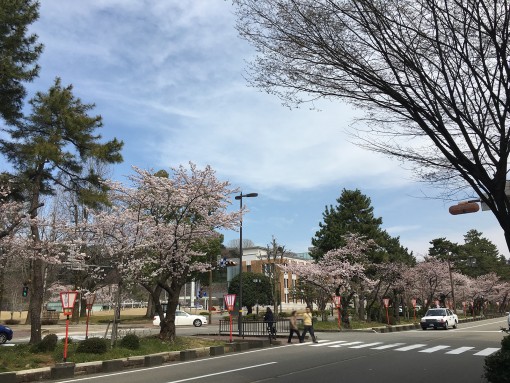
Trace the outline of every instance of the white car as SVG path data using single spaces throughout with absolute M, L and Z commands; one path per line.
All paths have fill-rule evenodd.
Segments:
M 458 320 L 458 316 L 449 309 L 445 308 L 431 308 L 426 312 L 425 316 L 421 318 L 420 324 L 423 330 L 434 327 L 435 329 L 439 328 L 448 329 L 450 326 L 457 329 Z
M 204 324 L 207 324 L 207 320 L 206 316 L 189 314 L 183 311 L 177 310 L 175 313 L 175 325 L 177 326 L 192 325 L 196 327 L 200 327 Z M 153 323 L 154 326 L 160 326 L 160 318 L 157 314 L 154 318 Z

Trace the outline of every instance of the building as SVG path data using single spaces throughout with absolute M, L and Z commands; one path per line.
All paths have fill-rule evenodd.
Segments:
M 287 264 L 291 262 L 300 263 L 308 263 L 313 261 L 309 253 L 298 253 L 286 252 L 281 258 L 275 259 L 268 259 L 268 249 L 263 247 L 256 246 L 254 247 L 243 248 L 243 257 L 242 268 L 243 272 L 250 272 L 263 274 L 270 276 L 275 267 L 275 264 Z M 281 271 L 279 278 L 279 288 L 281 300 L 280 311 L 287 311 L 304 309 L 306 305 L 304 301 L 300 299 L 295 299 L 292 292 L 298 280 L 298 276 L 294 274 Z M 227 278 L 228 282 L 239 273 L 239 267 L 229 267 Z

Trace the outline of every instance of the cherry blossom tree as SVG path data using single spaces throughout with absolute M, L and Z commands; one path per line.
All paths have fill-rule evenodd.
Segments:
M 342 296 L 342 317 L 347 318 L 347 308 L 353 296 L 361 290 L 363 285 L 371 285 L 372 281 L 366 276 L 367 252 L 374 243 L 371 241 L 366 241 L 361 237 L 354 235 L 347 235 L 345 238 L 345 246 L 327 252 L 324 257 L 318 260 L 314 263 L 300 264 L 291 262 L 286 265 L 281 266 L 283 270 L 298 275 L 300 279 L 315 286 L 331 297 L 337 295 Z
M 133 187 L 126 187 L 119 183 L 110 183 L 112 209 L 94 214 L 94 240 L 105 246 L 105 250 L 124 281 L 138 283 L 148 291 L 156 305 L 156 311 L 161 320 L 160 338 L 171 341 L 175 340 L 175 311 L 179 302 L 179 293 L 193 271 L 203 272 L 211 267 L 200 250 L 201 246 L 209 240 L 218 236 L 217 229 L 236 229 L 240 221 L 240 211 L 226 212 L 231 202 L 230 196 L 239 190 L 231 188 L 228 182 L 219 181 L 211 167 L 207 165 L 202 171 L 190 162 L 189 169 L 182 166 L 171 169 L 171 174 L 161 171 L 155 174 L 145 170 L 134 168 L 135 174 L 128 178 Z M 165 312 L 160 302 L 160 294 L 163 289 L 168 294 L 168 303 Z

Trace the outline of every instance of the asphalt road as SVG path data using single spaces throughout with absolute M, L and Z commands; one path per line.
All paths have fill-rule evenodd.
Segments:
M 506 325 L 506 317 L 463 324 L 457 330 L 416 330 L 388 333 L 347 332 L 339 333 L 319 333 L 319 344 L 307 342 L 246 351 L 241 353 L 231 353 L 216 357 L 203 358 L 187 362 L 176 362 L 157 367 L 123 371 L 118 373 L 93 375 L 74 378 L 65 382 L 95 383 L 99 382 L 118 383 L 148 383 L 205 382 L 209 383 L 240 382 L 316 382 L 339 381 L 352 383 L 363 382 L 393 383 L 398 382 L 458 382 L 467 383 L 484 381 L 482 377 L 485 356 L 499 350 L 501 340 L 506 334 L 499 330 Z M 196 329 L 190 328 L 190 332 L 196 333 Z

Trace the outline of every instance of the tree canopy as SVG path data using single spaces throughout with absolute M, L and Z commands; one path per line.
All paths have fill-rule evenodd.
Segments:
M 316 259 L 320 258 L 329 251 L 345 246 L 345 241 L 346 235 L 355 234 L 374 241 L 378 246 L 369 251 L 369 257 L 372 262 L 379 263 L 387 261 L 413 263 L 414 259 L 407 249 L 401 246 L 398 238 L 391 237 L 385 230 L 381 229 L 382 222 L 382 218 L 374 216 L 370 198 L 362 194 L 360 190 L 349 190 L 343 189 L 341 195 L 337 200 L 338 206 L 326 206 L 323 216 L 323 222 L 319 222 L 319 229 L 312 240 L 313 249 L 312 256 Z
M 39 2 L 32 0 L 22 0 L 18 1 L 8 0 L 0 0 L 0 58 L 0 111 L 0 115 L 8 124 L 12 124 L 22 117 L 21 110 L 26 93 L 23 83 L 31 81 L 37 76 L 39 68 L 35 63 L 42 51 L 42 45 L 37 42 L 37 35 L 28 33 L 28 26 L 38 19 Z
M 344 100 L 366 112 L 363 126 L 358 125 L 357 135 L 360 145 L 399 159 L 413 166 L 414 173 L 423 180 L 443 186 L 445 198 L 461 192 L 476 196 L 487 204 L 504 230 L 507 243 L 510 249 L 510 202 L 505 193 L 510 148 L 509 141 L 510 132 L 507 126 L 510 62 L 508 57 L 510 29 L 509 4 L 508 0 L 418 0 L 412 1 L 390 0 L 235 0 L 239 34 L 254 46 L 258 53 L 249 67 L 250 83 L 280 97 L 290 106 L 320 98 Z

